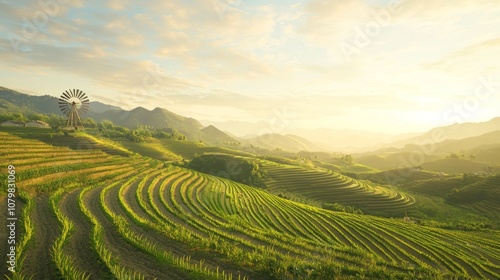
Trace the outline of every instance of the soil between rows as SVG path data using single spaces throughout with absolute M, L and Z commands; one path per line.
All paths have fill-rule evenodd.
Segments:
M 113 279 L 112 273 L 109 270 L 100 260 L 99 256 L 92 246 L 91 236 L 92 224 L 79 208 L 78 199 L 81 189 L 78 189 L 66 194 L 61 200 L 59 205 L 61 210 L 74 224 L 74 230 L 69 241 L 65 246 L 65 250 L 74 260 L 75 265 L 77 266 L 79 271 L 85 272 L 90 275 L 90 280 L 94 279 L 98 280 L 103 279 Z
M 28 278 L 32 276 L 35 279 L 47 279 L 51 280 L 60 278 L 60 275 L 56 266 L 51 257 L 51 248 L 55 240 L 61 233 L 58 221 L 50 206 L 48 195 L 39 195 L 34 198 L 34 207 L 30 214 L 34 229 L 34 235 L 28 246 L 24 263 L 23 268 Z

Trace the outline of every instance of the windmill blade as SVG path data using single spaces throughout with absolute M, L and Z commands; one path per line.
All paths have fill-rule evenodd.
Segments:
M 89 103 L 88 102 L 84 102 L 81 104 L 81 108 L 87 108 L 88 110 L 89 106 Z
M 88 111 L 89 107 L 88 105 L 86 106 L 81 106 L 80 109 L 83 110 Z
M 59 107 L 61 110 L 65 109 L 69 109 L 69 107 L 68 106 L 64 104 L 60 104 Z
M 82 98 L 86 95 L 85 94 L 83 91 L 79 90 L 78 89 L 79 93 L 78 91 L 78 98 L 80 99 L 84 99 Z
M 66 90 L 65 92 L 67 95 L 69 100 L 72 96 L 71 95 L 71 90 Z
M 84 94 L 83 94 L 80 99 L 81 100 L 83 101 L 81 102 L 86 102 L 84 101 L 88 102 L 88 97 Z
M 68 100 L 66 100 L 61 98 L 57 99 L 60 101 L 57 103 L 62 104 L 69 104 Z
M 65 99 L 66 100 L 70 98 L 69 95 L 70 94 L 66 91 L 62 93 L 61 98 L 61 99 Z
M 66 98 L 69 100 L 71 98 L 71 94 L 69 90 L 66 90 L 65 93 Z
M 69 105 L 68 101 L 61 98 L 59 98 L 59 102 L 58 102 L 60 110 L 64 113 L 66 114 L 69 110 Z
M 74 97 L 78 98 L 79 99 L 80 99 L 79 95 L 80 97 L 80 90 L 79 89 L 75 89 L 74 92 Z
M 71 117 L 72 113 L 81 114 L 86 113 L 89 109 L 89 100 L 85 93 L 81 89 L 69 89 L 64 91 L 58 100 L 58 104 L 60 109 L 68 118 L 68 124 Z M 71 126 L 76 125 L 76 123 L 72 123 Z
M 59 108 L 62 110 L 69 110 L 69 106 L 63 105 L 59 105 Z
M 66 108 L 61 108 L 61 110 L 64 114 L 68 114 L 70 110 Z

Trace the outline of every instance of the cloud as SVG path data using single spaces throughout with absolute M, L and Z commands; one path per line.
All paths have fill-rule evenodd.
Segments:
M 470 91 L 475 78 L 482 73 L 498 72 L 498 26 L 500 22 L 500 2 L 492 0 L 469 1 L 465 0 L 450 1 L 436 0 L 425 4 L 421 1 L 301 0 L 291 6 L 283 2 L 263 4 L 252 1 L 198 0 L 144 1 L 139 2 L 108 0 L 75 1 L 61 7 L 34 35 L 19 41 L 19 53 L 14 53 L 8 35 L 10 31 L 23 37 L 24 17 L 30 20 L 41 8 L 38 1 L 21 0 L 14 2 L 0 2 L 0 64 L 5 71 L 0 77 L 19 81 L 26 75 L 37 77 L 32 90 L 41 84 L 48 89 L 50 84 L 58 85 L 62 78 L 84 84 L 127 108 L 139 105 L 146 107 L 164 105 L 181 114 L 219 118 L 244 118 L 270 119 L 277 111 L 290 110 L 298 124 L 302 120 L 310 125 L 317 119 L 324 123 L 340 119 L 347 124 L 348 117 L 372 121 L 378 115 L 386 113 L 392 117 L 406 110 L 405 116 L 421 116 L 410 112 L 437 110 L 461 98 Z M 362 47 L 347 60 L 339 47 L 344 42 L 353 44 L 359 28 L 363 33 L 368 23 L 377 21 L 377 15 L 392 3 L 401 3 L 399 11 L 391 14 L 389 22 Z
M 114 10 L 123 10 L 128 5 L 128 1 L 122 0 L 108 0 L 107 6 L 111 9 Z
M 417 0 L 401 0 L 401 15 L 399 18 L 402 20 L 414 20 L 419 21 L 422 23 L 427 23 L 432 24 L 433 21 L 440 21 L 453 19 L 449 16 L 462 13 L 484 12 L 493 9 L 498 9 L 500 6 L 500 2 L 493 0 L 479 0 L 475 1 L 465 0 L 457 0 L 452 2 L 445 0 L 435 0 L 430 2 L 426 2 Z
M 423 64 L 423 68 L 427 70 L 435 70 L 457 75 L 471 79 L 481 75 L 485 75 L 494 72 L 499 72 L 500 68 L 500 58 L 497 56 L 500 49 L 500 37 L 497 38 L 470 45 L 458 50 L 449 53 L 439 60 L 432 62 Z
M 304 14 L 304 23 L 302 27 L 298 29 L 299 33 L 309 40 L 324 47 L 336 46 L 341 42 L 352 36 L 354 29 L 359 25 L 368 20 L 369 12 L 369 6 L 360 0 L 330 1 L 313 0 L 306 3 Z

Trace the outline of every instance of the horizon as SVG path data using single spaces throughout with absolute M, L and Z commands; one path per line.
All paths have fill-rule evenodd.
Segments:
M 351 0 L 339 4 L 334 1 L 283 1 L 273 4 L 265 4 L 261 1 L 201 1 L 189 4 L 176 1 L 165 3 L 146 1 L 125 6 L 120 0 L 84 5 L 80 1 L 43 7 L 35 1 L 0 2 L 0 50 L 3 86 L 25 93 L 58 97 L 67 88 L 78 88 L 86 92 L 90 99 L 129 110 L 139 106 L 150 110 L 156 107 L 164 108 L 177 114 L 203 121 L 279 122 L 273 132 L 278 133 L 296 128 L 320 128 L 360 130 L 394 135 L 427 131 L 435 127 L 467 122 L 484 122 L 497 117 L 500 100 L 493 95 L 498 92 L 500 67 L 499 48 L 500 2 L 484 0 L 473 3 L 463 0 L 453 2 L 437 1 L 427 4 L 412 0 L 401 1 Z

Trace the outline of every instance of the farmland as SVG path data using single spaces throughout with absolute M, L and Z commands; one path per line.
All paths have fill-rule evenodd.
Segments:
M 262 163 L 272 181 L 270 184 L 270 189 L 275 192 L 282 190 L 286 192 L 297 194 L 313 200 L 328 203 L 334 202 L 356 206 L 368 211 L 389 212 L 403 213 L 406 210 L 410 209 L 416 200 L 410 195 L 400 192 L 395 191 L 369 183 L 353 179 L 334 171 L 329 171 L 321 169 L 309 169 L 297 166 L 278 164 L 268 162 Z
M 7 166 L 15 166 L 17 185 L 18 224 L 16 273 L 2 272 L 12 279 L 163 279 L 457 279 L 498 279 L 500 275 L 500 248 L 498 231 L 467 232 L 422 226 L 402 219 L 336 212 L 286 199 L 273 194 L 284 190 L 318 201 L 358 205 L 363 201 L 373 211 L 405 211 L 418 201 L 407 193 L 376 186 L 332 171 L 311 169 L 259 160 L 272 182 L 268 190 L 254 187 L 153 159 L 136 153 L 110 154 L 98 149 L 85 149 L 55 146 L 33 139 L 21 138 L 10 133 L 0 132 L 1 181 L 5 183 Z M 189 159 L 200 150 L 221 153 L 221 149 L 206 147 L 191 148 L 183 142 L 168 142 L 160 147 Z M 475 206 L 488 210 L 496 211 L 489 202 Z M 2 255 L 7 255 L 7 247 L 2 243 Z M 5 191 L 0 203 L 6 204 Z

